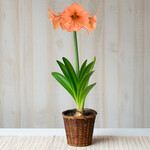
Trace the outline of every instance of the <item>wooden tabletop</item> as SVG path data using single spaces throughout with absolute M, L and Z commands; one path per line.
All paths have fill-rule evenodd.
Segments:
M 71 149 L 84 150 L 150 150 L 150 137 L 146 136 L 132 136 L 128 137 L 122 136 L 94 136 L 93 140 L 93 144 L 91 146 L 83 147 L 72 147 L 67 145 L 65 136 L 0 136 L 0 150 L 73 150 Z

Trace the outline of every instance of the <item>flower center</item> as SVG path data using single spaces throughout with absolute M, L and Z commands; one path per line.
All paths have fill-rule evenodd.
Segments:
M 71 16 L 73 20 L 74 19 L 77 19 L 78 17 L 76 13 L 73 13 L 75 14 Z

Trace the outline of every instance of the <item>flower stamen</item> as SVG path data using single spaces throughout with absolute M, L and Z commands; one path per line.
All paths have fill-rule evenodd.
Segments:
M 75 14 L 71 16 L 73 20 L 74 19 L 77 19 L 78 17 L 76 13 L 73 13 Z

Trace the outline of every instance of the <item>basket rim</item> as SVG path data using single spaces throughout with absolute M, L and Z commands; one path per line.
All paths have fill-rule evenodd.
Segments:
M 64 114 L 65 112 L 73 110 L 78 110 L 75 108 L 71 109 L 69 109 L 62 112 L 62 114 L 63 118 L 72 119 L 82 119 L 95 118 L 97 114 L 97 112 L 93 109 L 88 108 L 84 108 L 84 110 L 88 110 L 94 112 L 94 113 L 87 116 L 81 117 L 68 116 Z

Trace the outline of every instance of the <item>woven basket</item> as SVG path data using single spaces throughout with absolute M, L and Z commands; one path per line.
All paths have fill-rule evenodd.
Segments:
M 97 112 L 95 110 L 89 109 L 84 109 L 85 113 L 87 113 L 91 114 L 84 117 L 78 117 L 68 116 L 69 113 L 75 113 L 76 111 L 76 109 L 70 109 L 72 110 L 67 110 L 63 112 L 62 113 L 64 121 L 64 122 L 66 133 L 68 145 L 75 146 L 87 146 L 92 144 L 92 140 L 94 125 L 95 119 Z

